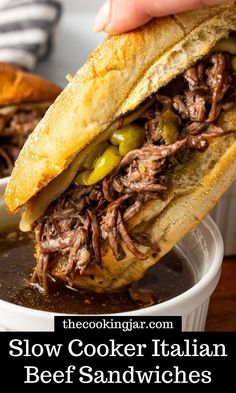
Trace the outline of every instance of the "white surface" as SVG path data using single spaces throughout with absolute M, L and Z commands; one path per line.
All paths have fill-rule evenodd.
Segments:
M 236 255 L 236 224 L 235 226 L 236 220 L 236 181 L 233 185 L 224 196 L 213 211 L 211 215 L 217 224 L 221 232 L 223 238 L 225 250 L 225 255 L 228 256 L 232 255 Z
M 217 284 L 220 276 L 221 265 L 223 257 L 223 243 L 219 232 L 213 221 L 208 217 L 196 230 L 192 232 L 178 243 L 178 247 L 190 260 L 195 271 L 196 283 L 192 288 L 180 295 L 164 303 L 143 309 L 126 313 L 122 313 L 119 315 L 148 316 L 167 316 L 178 315 L 182 316 L 182 329 L 188 331 L 200 331 L 204 330 L 208 307 L 209 299 Z M 53 330 L 54 326 L 54 313 L 34 310 L 19 306 L 0 300 L 0 325 L 3 329 L 10 330 L 25 330 L 29 331 L 34 330 L 38 331 Z M 9 226 L 14 218 L 8 215 L 3 200 L 0 204 L 0 230 L 4 227 Z M 7 182 L 0 184 L 0 197 L 3 193 Z

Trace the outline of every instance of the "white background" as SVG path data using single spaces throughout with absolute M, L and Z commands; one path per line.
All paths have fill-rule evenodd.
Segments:
M 101 33 L 95 33 L 93 30 L 93 25 L 95 16 L 100 7 L 104 4 L 105 0 L 61 0 L 64 9 L 60 23 L 55 35 L 55 47 L 49 59 L 38 65 L 36 72 L 44 75 L 58 84 L 62 86 L 66 85 L 65 75 L 69 73 L 74 74 L 78 69 L 86 60 L 87 57 L 103 38 L 105 34 Z

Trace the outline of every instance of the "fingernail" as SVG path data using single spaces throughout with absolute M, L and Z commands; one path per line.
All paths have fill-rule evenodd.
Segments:
M 96 32 L 100 32 L 104 30 L 109 23 L 110 17 L 110 1 L 107 1 L 100 10 L 97 15 L 95 19 L 94 30 Z

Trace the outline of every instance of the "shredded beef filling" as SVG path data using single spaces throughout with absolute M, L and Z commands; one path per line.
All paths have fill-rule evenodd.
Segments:
M 123 158 L 119 166 L 102 181 L 93 186 L 77 186 L 73 185 L 56 201 L 51 204 L 43 217 L 38 220 L 35 227 L 36 240 L 39 246 L 39 259 L 32 280 L 38 280 L 47 290 L 47 285 L 45 276 L 60 255 L 65 256 L 63 272 L 69 283 L 73 281 L 75 274 L 88 275 L 93 275 L 98 272 L 101 261 L 101 245 L 103 241 L 108 241 L 115 257 L 118 261 L 125 258 L 126 252 L 122 244 L 136 257 L 141 260 L 145 260 L 147 256 L 137 248 L 139 244 L 154 247 L 146 234 L 135 234 L 127 229 L 127 221 L 140 211 L 146 202 L 152 199 L 160 198 L 164 199 L 169 186 L 169 174 L 173 169 L 179 159 L 189 160 L 194 151 L 204 151 L 208 146 L 210 138 L 223 135 L 234 130 L 224 132 L 220 127 L 215 127 L 214 122 L 221 111 L 227 109 L 232 105 L 235 92 L 236 77 L 230 65 L 230 54 L 217 52 L 204 59 L 195 66 L 190 67 L 185 73 L 172 82 L 155 97 L 155 102 L 139 120 L 146 130 L 146 138 L 143 146 L 139 149 L 131 151 Z M 163 139 L 160 128 L 160 121 L 162 110 L 166 106 L 172 110 L 178 118 L 179 128 L 177 140 L 168 146 Z
M 14 163 L 19 155 L 20 151 L 29 135 L 33 130 L 42 117 L 43 115 L 34 110 L 22 110 L 14 110 L 6 115 L 0 115 L 0 177 L 6 177 L 10 175 L 12 171 Z

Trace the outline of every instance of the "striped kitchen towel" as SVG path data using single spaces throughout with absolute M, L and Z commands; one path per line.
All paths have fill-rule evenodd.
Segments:
M 47 56 L 51 48 L 53 34 L 58 23 L 61 13 L 61 5 L 58 1 L 50 0 L 0 0 L 0 62 L 12 63 L 17 65 L 26 69 L 33 69 L 39 60 Z

